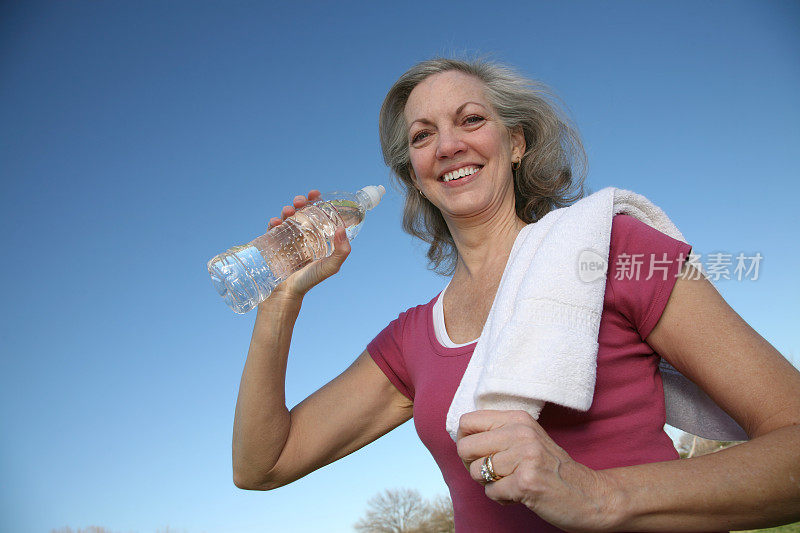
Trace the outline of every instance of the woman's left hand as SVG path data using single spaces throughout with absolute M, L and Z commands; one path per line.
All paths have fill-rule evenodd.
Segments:
M 609 479 L 600 471 L 595 471 L 576 462 L 550 438 L 540 425 L 525 411 L 482 410 L 468 413 L 461 417 L 457 438 L 457 451 L 474 481 L 484 485 L 486 496 L 502 504 L 522 503 L 542 518 L 556 526 L 569 531 L 597 531 L 610 529 L 614 525 L 613 493 Z M 491 456 L 493 470 L 501 479 L 487 483 L 480 471 L 486 456 Z

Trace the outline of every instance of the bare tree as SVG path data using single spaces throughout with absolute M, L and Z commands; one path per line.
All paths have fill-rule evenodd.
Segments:
M 369 500 L 366 515 L 355 524 L 355 530 L 360 533 L 412 533 L 421 525 L 426 507 L 426 503 L 417 490 L 408 489 L 396 489 L 385 491 Z
M 425 522 L 425 527 L 423 531 L 427 533 L 451 533 L 455 532 L 454 517 L 454 513 L 452 503 L 449 497 L 445 496 L 437 496 L 428 506 L 428 517 Z
M 439 497 L 430 502 L 421 497 L 418 491 L 411 489 L 394 489 L 385 491 L 369 500 L 366 515 L 353 526 L 358 533 L 449 533 L 454 531 L 452 505 L 448 497 Z

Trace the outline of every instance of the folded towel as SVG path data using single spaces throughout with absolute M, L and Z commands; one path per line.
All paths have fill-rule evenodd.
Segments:
M 537 419 L 546 401 L 586 412 L 591 407 L 594 392 L 599 331 L 606 277 L 602 276 L 593 282 L 583 282 L 577 272 L 581 253 L 595 253 L 608 261 L 612 221 L 614 214 L 626 213 L 675 239 L 686 242 L 681 233 L 663 211 L 644 197 L 633 192 L 609 187 L 587 197 L 568 207 L 552 211 L 534 224 L 526 226 L 516 238 L 484 328 L 447 414 L 446 429 L 455 441 L 460 415 L 479 409 L 522 409 Z M 698 388 L 663 360 L 664 384 L 668 423 L 691 433 L 716 440 L 745 440 L 747 434 Z

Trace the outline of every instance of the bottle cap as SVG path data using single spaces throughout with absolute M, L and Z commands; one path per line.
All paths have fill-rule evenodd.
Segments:
M 381 185 L 376 186 L 367 186 L 362 188 L 360 192 L 364 192 L 368 200 L 366 207 L 367 211 L 372 209 L 379 204 L 383 195 L 385 192 L 385 188 Z

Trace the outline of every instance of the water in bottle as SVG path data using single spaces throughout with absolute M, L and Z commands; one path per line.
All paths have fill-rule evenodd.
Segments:
M 336 228 L 340 226 L 345 227 L 348 239 L 352 240 L 360 230 L 367 211 L 375 207 L 385 192 L 384 186 L 368 186 L 355 193 L 336 192 L 323 195 L 321 199 L 299 210 L 281 224 L 245 245 L 236 246 L 208 261 L 208 270 L 215 288 L 231 309 L 238 313 L 246 313 L 265 300 L 276 286 L 294 272 L 313 261 L 330 255 L 334 250 L 333 239 Z

